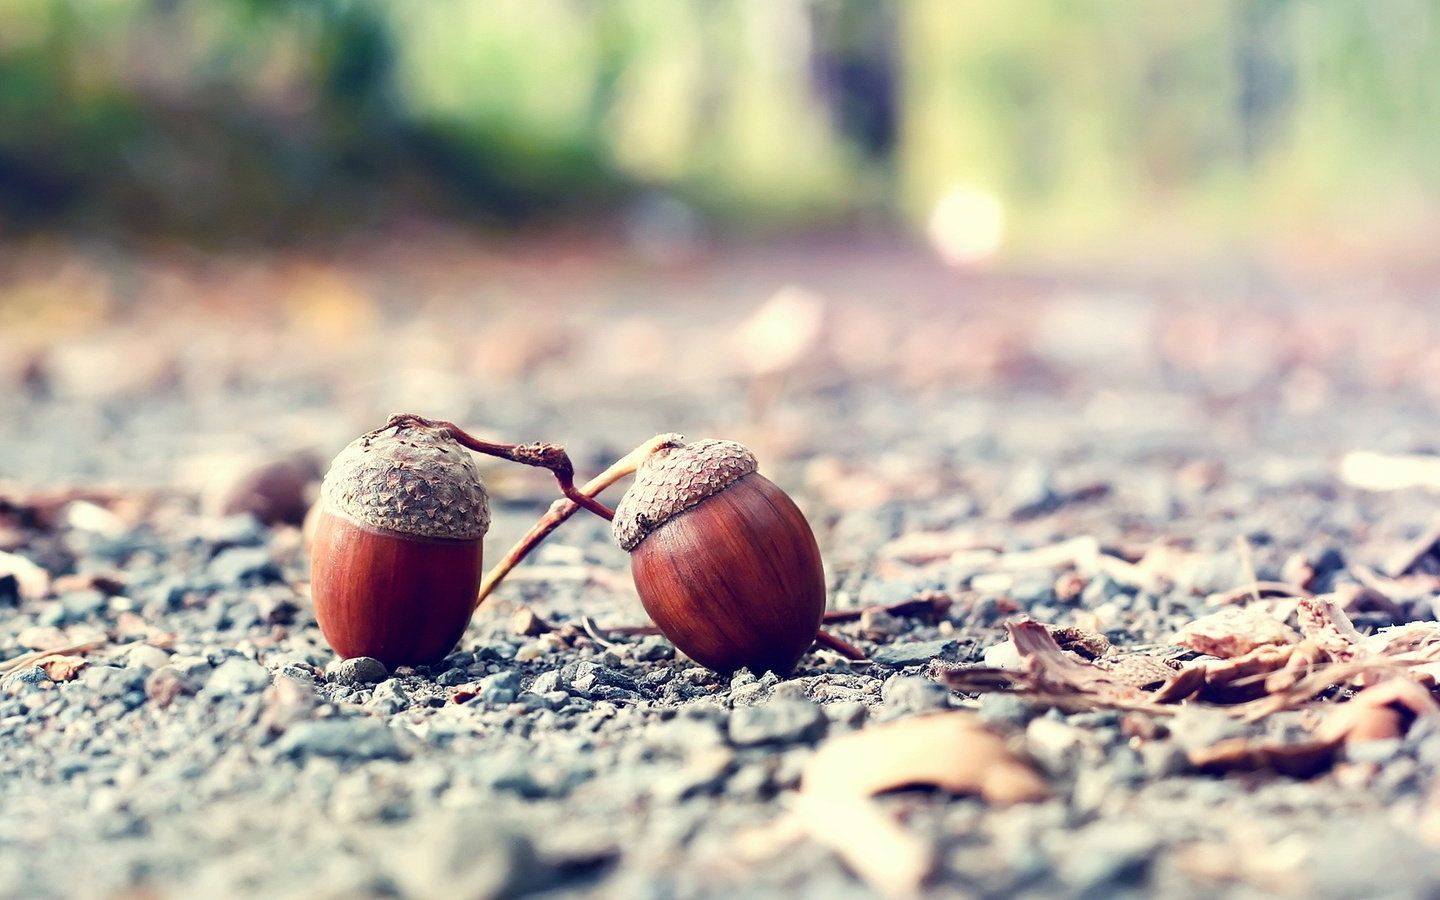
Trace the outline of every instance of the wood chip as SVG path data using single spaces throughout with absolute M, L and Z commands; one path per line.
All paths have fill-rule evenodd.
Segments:
M 1232 658 L 1251 653 L 1259 647 L 1269 645 L 1285 645 L 1298 643 L 1300 636 L 1294 629 L 1253 607 L 1227 607 L 1219 612 L 1196 619 L 1183 627 L 1172 639 L 1172 643 L 1191 649 L 1203 654 L 1224 658 Z

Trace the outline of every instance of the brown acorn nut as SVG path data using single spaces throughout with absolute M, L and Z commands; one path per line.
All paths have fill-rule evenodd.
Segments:
M 674 443 L 654 451 L 638 468 L 636 479 L 615 510 L 612 530 L 619 545 L 631 554 L 633 578 L 644 607 L 663 634 L 692 659 L 723 674 L 743 667 L 787 673 L 815 641 L 825 609 L 826 589 L 821 556 L 814 534 L 800 510 L 786 493 L 759 473 L 753 453 L 733 441 L 703 440 L 688 444 Z
M 473 459 L 444 425 L 416 419 L 373 432 L 352 442 L 337 456 L 323 482 L 312 552 L 312 592 L 317 618 L 327 642 L 343 657 L 370 656 L 389 666 L 435 662 L 453 649 L 467 626 L 482 573 L 482 541 L 489 524 L 488 498 Z

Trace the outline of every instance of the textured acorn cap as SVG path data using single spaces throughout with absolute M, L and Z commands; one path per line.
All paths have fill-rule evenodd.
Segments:
M 612 529 L 616 542 L 627 551 L 633 550 L 652 532 L 674 516 L 693 507 L 743 477 L 757 471 L 758 463 L 752 452 L 737 442 L 721 440 L 703 440 L 660 449 L 645 459 L 637 471 L 635 480 L 616 508 Z
M 353 441 L 334 459 L 322 485 L 321 496 L 326 509 L 363 525 L 415 536 L 464 540 L 480 539 L 487 532 L 490 520 L 488 497 L 470 453 L 443 430 L 409 423 L 380 429 Z

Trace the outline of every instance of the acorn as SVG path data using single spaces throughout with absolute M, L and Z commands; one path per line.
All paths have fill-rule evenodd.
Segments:
M 644 607 L 662 633 L 693 660 L 725 674 L 743 667 L 786 674 L 816 640 L 825 608 L 826 588 L 821 556 L 814 534 L 798 507 L 785 492 L 758 472 L 756 457 L 739 442 L 703 439 L 689 444 L 675 441 L 654 451 L 639 465 L 634 482 L 616 507 L 612 528 L 617 544 L 630 553 L 633 579 Z
M 452 426 L 412 417 L 395 417 L 386 427 L 353 441 L 335 458 L 322 484 L 312 550 L 312 592 L 317 620 L 328 643 L 342 657 L 372 656 L 390 667 L 435 662 L 453 650 L 468 624 L 482 574 L 482 544 L 490 519 L 487 494 L 472 457 L 457 440 Z

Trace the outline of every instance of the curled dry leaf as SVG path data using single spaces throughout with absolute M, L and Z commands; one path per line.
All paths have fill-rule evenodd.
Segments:
M 1199 771 L 1214 774 L 1270 770 L 1299 778 L 1308 778 L 1329 768 L 1334 761 L 1337 743 L 1317 740 L 1289 743 L 1236 738 L 1231 738 L 1210 746 L 1190 751 L 1188 755 L 1191 764 Z
M 905 830 L 871 798 L 882 792 L 910 786 L 935 786 L 955 793 L 978 794 L 990 803 L 1007 804 L 1040 800 L 1049 795 L 1049 787 L 1032 766 L 1008 749 L 1003 740 L 968 712 L 950 712 L 910 718 L 836 738 L 821 746 L 804 770 L 796 811 L 811 836 L 833 848 L 857 874 L 884 896 L 914 896 L 933 866 L 933 849 L 927 841 Z
M 1440 714 L 1440 705 L 1430 691 L 1411 680 L 1395 677 L 1378 683 L 1360 692 L 1347 703 L 1334 705 L 1316 731 L 1316 736 L 1324 740 L 1339 740 L 1349 743 L 1402 736 L 1412 722 L 1420 718 Z
M 969 692 L 1011 690 L 1071 711 L 1081 711 L 1105 708 L 1165 710 L 1156 697 L 1174 694 L 1167 686 L 1173 681 L 1193 682 L 1196 677 L 1171 668 L 1162 660 L 1143 654 L 1107 657 L 1091 662 L 1064 650 L 1047 627 L 1032 620 L 1024 619 L 1006 625 L 1021 663 L 1017 670 L 980 667 L 932 665 L 932 676 L 954 690 Z M 1154 696 L 1142 689 L 1159 684 L 1160 689 Z M 1189 696 L 1194 690 L 1188 690 L 1174 699 Z
M 1185 625 L 1172 639 L 1172 643 L 1212 656 L 1227 658 L 1242 656 L 1266 645 L 1285 645 L 1297 643 L 1300 636 L 1289 626 L 1258 609 L 1251 607 L 1227 607 L 1216 613 L 1199 618 Z
M 1295 777 L 1307 778 L 1328 770 L 1336 760 L 1339 747 L 1372 740 L 1401 738 L 1417 718 L 1440 714 L 1440 705 L 1429 691 L 1408 678 L 1392 677 L 1360 692 L 1347 702 L 1329 704 L 1325 714 L 1309 740 L 1282 742 L 1264 739 L 1233 738 L 1189 752 L 1190 761 L 1199 770 L 1212 773 L 1270 770 Z

